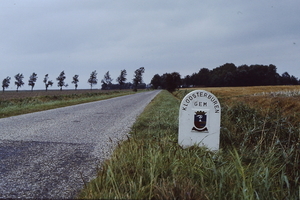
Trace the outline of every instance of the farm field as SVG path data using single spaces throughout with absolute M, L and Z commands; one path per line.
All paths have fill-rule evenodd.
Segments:
M 0 118 L 23 114 L 45 110 L 61 107 L 94 101 L 101 100 L 135 93 L 131 90 L 104 90 L 93 90 L 66 90 L 58 91 L 60 90 L 36 91 L 18 91 L 20 92 L 12 91 L 6 91 L 0 93 Z
M 10 91 L 0 92 L 0 100 L 4 100 L 17 99 L 34 97 L 47 96 L 53 96 L 70 95 L 77 94 L 77 95 L 89 93 L 97 94 L 98 93 L 107 93 L 108 91 L 96 89 L 91 90 L 89 89 L 85 89 L 81 90 L 61 90 L 63 91 L 57 90 L 47 90 L 49 91 L 41 90 L 32 90 L 34 91 L 26 90 L 21 90 L 18 92 L 14 91 Z
M 182 89 L 171 94 L 163 90 L 148 106 L 132 127 L 131 136 L 119 145 L 110 159 L 106 161 L 99 171 L 97 178 L 88 183 L 79 195 L 79 198 L 105 199 L 109 198 L 126 199 L 300 199 L 300 193 L 300 98 L 300 86 L 269 86 L 265 87 L 206 88 L 199 88 L 211 92 L 217 96 L 222 106 L 220 148 L 219 152 L 211 152 L 204 148 L 195 146 L 184 149 L 177 145 L 179 104 L 185 95 L 195 89 Z
M 226 102 L 225 106 L 226 105 L 232 105 L 238 102 L 242 102 L 254 109 L 259 110 L 265 114 L 269 112 L 274 109 L 280 109 L 282 116 L 288 117 L 288 121 L 299 122 L 300 116 L 300 86 L 257 86 L 255 87 L 228 87 L 222 88 L 218 87 L 214 88 L 196 88 L 199 89 L 203 89 L 213 93 L 219 98 L 220 98 Z
M 295 90 L 299 92 L 300 88 L 299 84 L 294 86 L 259 86 L 239 87 L 213 87 L 195 88 L 192 89 L 203 89 L 211 92 L 216 94 L 220 96 L 232 97 L 237 96 L 250 95 L 262 93 L 268 93 L 282 91 L 282 92 L 289 91 L 293 91 Z M 184 90 L 186 89 L 182 89 L 180 90 Z

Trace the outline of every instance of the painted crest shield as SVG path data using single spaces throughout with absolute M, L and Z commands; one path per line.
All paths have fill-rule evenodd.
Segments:
M 193 126 L 192 130 L 200 132 L 208 131 L 207 126 L 206 128 L 207 122 L 207 116 L 205 111 L 196 111 L 194 117 L 194 128 Z

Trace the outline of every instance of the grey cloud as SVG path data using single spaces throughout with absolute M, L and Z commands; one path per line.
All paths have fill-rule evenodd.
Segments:
M 35 71 L 40 77 L 47 73 L 54 78 L 64 69 L 69 77 L 73 73 L 79 74 L 81 78 L 86 79 L 92 71 L 96 69 L 101 80 L 106 71 L 110 71 L 114 79 L 118 76 L 121 69 L 127 69 L 129 82 L 135 69 L 142 66 L 146 67 L 145 82 L 149 83 L 154 74 L 178 71 L 183 76 L 196 72 L 204 66 L 211 69 L 230 61 L 237 65 L 246 64 L 275 64 L 280 72 L 287 71 L 299 77 L 299 31 L 300 26 L 298 18 L 300 3 L 293 1 L 244 1 L 234 0 L 229 3 L 220 0 L 214 1 L 185 1 L 173 0 L 161 1 L 157 0 L 149 1 L 132 0 L 124 1 L 73 0 L 33 1 L 13 1 L 3 0 L 0 10 L 0 39 L 0 67 L 3 77 L 12 76 L 23 71 L 29 74 Z M 84 81 L 80 81 L 81 87 L 89 87 Z

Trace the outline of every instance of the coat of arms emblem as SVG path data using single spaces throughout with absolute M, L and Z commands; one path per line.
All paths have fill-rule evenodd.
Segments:
M 192 130 L 200 132 L 208 131 L 207 126 L 206 128 L 207 122 L 207 116 L 205 111 L 196 111 L 194 117 L 194 128 L 193 126 Z

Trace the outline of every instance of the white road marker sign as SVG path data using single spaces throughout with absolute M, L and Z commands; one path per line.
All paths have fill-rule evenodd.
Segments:
M 211 150 L 219 150 L 220 132 L 221 106 L 218 100 L 212 93 L 202 90 L 195 90 L 186 95 L 183 99 L 180 106 L 179 115 L 179 131 L 178 142 L 181 146 L 186 147 L 195 145 L 204 146 Z

